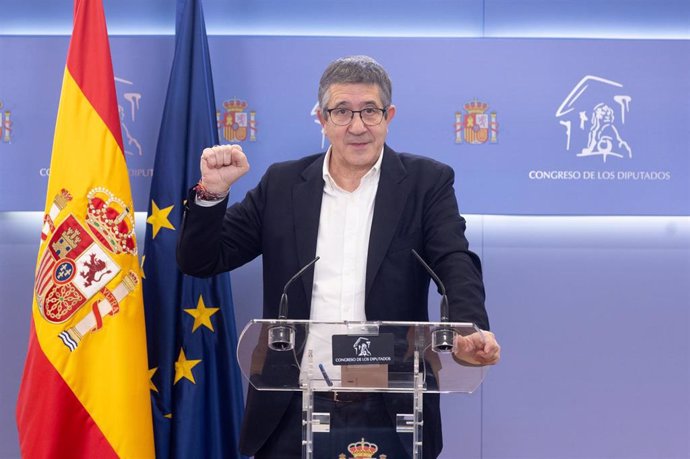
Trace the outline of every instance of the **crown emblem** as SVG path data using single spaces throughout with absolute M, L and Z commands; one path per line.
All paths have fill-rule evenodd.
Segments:
M 241 112 L 245 110 L 248 106 L 247 102 L 234 98 L 234 99 L 226 101 L 223 104 L 224 108 L 229 112 Z
M 464 105 L 465 110 L 470 114 L 481 114 L 485 113 L 488 109 L 488 103 L 480 102 L 475 99 L 475 100 Z
M 366 442 L 362 437 L 361 441 L 352 443 L 348 445 L 348 450 L 353 458 L 373 458 L 373 455 L 378 451 L 378 447 L 375 443 Z
M 107 189 L 102 187 L 96 187 L 87 194 L 88 204 L 86 220 L 98 239 L 114 253 L 127 253 L 137 255 L 134 231 L 135 227 L 133 214 L 124 202 Z

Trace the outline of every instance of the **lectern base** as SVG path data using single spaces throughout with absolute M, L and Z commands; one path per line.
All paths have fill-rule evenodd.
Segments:
M 342 457 L 347 458 L 368 456 L 356 456 L 358 452 L 370 451 L 376 459 L 413 458 L 412 450 L 406 448 L 412 445 L 412 429 L 403 435 L 399 433 L 387 410 L 381 394 L 371 394 L 363 400 L 352 402 L 338 402 L 322 397 L 317 394 L 314 398 L 314 411 L 312 415 L 312 440 L 304 439 L 303 443 L 305 447 L 303 457 L 338 459 Z M 306 449 L 307 444 L 311 453 Z

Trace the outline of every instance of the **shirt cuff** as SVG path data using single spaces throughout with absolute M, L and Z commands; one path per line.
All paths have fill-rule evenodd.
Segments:
M 212 207 L 216 205 L 225 200 L 225 197 L 221 199 L 215 200 L 207 200 L 201 199 L 197 196 L 195 194 L 195 204 L 201 207 Z

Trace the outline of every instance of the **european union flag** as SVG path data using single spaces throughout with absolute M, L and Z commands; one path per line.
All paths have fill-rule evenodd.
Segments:
M 199 179 L 199 159 L 203 148 L 218 144 L 215 104 L 207 37 L 200 0 L 178 0 L 174 57 L 158 142 L 149 205 L 143 262 L 144 278 L 144 295 L 156 452 L 157 458 L 226 458 L 239 457 L 239 432 L 243 409 L 242 382 L 235 358 L 236 332 L 229 273 L 209 279 L 199 279 L 183 275 L 177 268 L 175 257 L 177 232 L 181 225 L 184 202 L 188 191 Z

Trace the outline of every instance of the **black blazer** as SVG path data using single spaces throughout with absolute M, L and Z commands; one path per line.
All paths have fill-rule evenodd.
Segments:
M 428 158 L 396 152 L 385 145 L 368 250 L 365 295 L 366 320 L 411 321 L 428 321 L 427 303 L 430 278 L 410 252 L 414 248 L 434 269 L 447 287 L 451 321 L 475 322 L 480 328 L 488 329 L 480 262 L 477 256 L 470 251 L 464 234 L 465 222 L 459 213 L 453 185 L 454 173 L 450 167 Z M 315 257 L 323 186 L 322 170 L 325 153 L 270 166 L 258 185 L 243 200 L 227 209 L 222 204 L 207 208 L 195 205 L 191 193 L 180 234 L 177 254 L 179 267 L 187 274 L 204 277 L 233 269 L 263 255 L 263 318 L 276 318 L 283 286 L 291 276 Z M 292 395 L 288 392 L 257 392 L 250 388 L 242 431 L 241 448 L 244 454 L 252 455 L 260 448 L 276 426 Z M 424 457 L 436 457 L 442 446 L 438 397 L 424 396 Z M 290 298 L 289 319 L 309 319 L 314 270 L 309 270 L 288 292 Z M 398 411 L 410 396 L 387 395 L 387 403 Z

